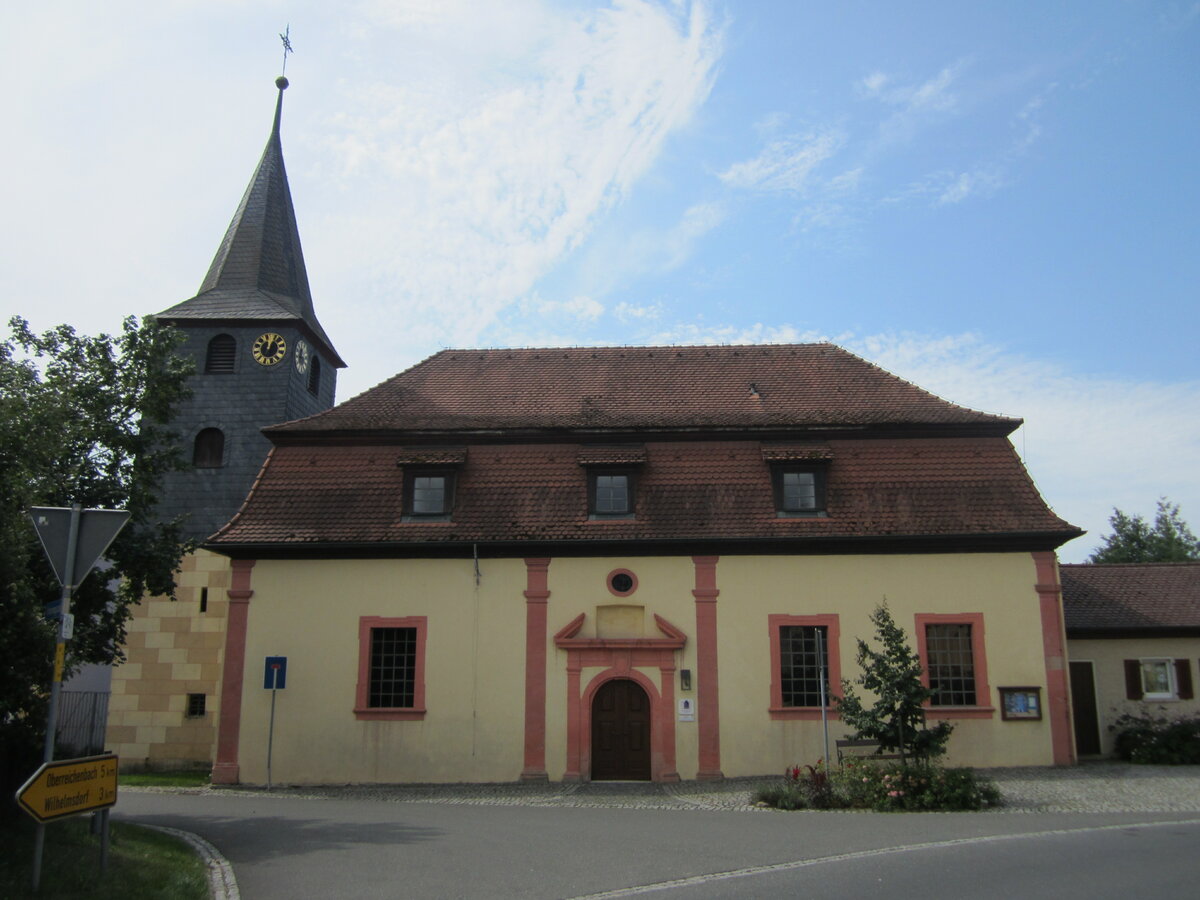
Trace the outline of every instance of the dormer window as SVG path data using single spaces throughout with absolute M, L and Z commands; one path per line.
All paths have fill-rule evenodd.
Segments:
M 805 466 L 781 465 L 775 467 L 772 472 L 777 513 L 781 517 L 823 516 L 825 512 L 825 466 Z
M 405 483 L 404 514 L 407 521 L 429 520 L 434 521 L 448 521 L 452 512 L 454 495 L 454 470 L 423 470 L 417 469 L 405 473 Z
M 589 472 L 589 514 L 595 518 L 628 518 L 634 516 L 633 489 L 634 479 L 631 472 L 597 469 Z
M 822 517 L 826 515 L 826 486 L 828 469 L 834 455 L 827 444 L 816 442 L 800 442 L 793 444 L 763 444 L 762 455 L 770 470 L 776 513 L 781 518 Z

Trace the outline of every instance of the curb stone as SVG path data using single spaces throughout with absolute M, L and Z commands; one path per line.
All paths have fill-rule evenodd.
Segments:
M 200 856 L 206 867 L 210 894 L 213 900 L 240 900 L 240 894 L 231 864 L 213 845 L 200 836 L 190 832 L 170 827 L 137 823 L 146 828 L 173 836 L 185 842 Z

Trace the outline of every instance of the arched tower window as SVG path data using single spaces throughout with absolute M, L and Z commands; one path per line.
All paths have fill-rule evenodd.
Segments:
M 206 374 L 226 374 L 234 372 L 236 352 L 236 341 L 230 334 L 219 334 L 212 338 L 208 345 L 204 370 Z
M 198 468 L 214 468 L 223 466 L 224 443 L 225 441 L 223 432 L 217 428 L 205 428 L 198 433 L 194 442 L 193 465 Z
M 320 384 L 320 375 L 321 365 L 318 357 L 314 355 L 311 362 L 308 379 L 307 390 L 314 395 L 318 395 Z

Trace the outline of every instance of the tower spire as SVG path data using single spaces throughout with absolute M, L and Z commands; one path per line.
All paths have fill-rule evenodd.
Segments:
M 162 321 L 218 318 L 268 320 L 301 319 L 316 341 L 324 345 L 336 367 L 345 366 L 315 315 L 284 159 L 280 134 L 283 92 L 290 82 L 281 74 L 275 81 L 278 92 L 271 131 L 263 154 L 196 296 L 158 314 Z M 291 42 L 285 43 L 285 61 Z

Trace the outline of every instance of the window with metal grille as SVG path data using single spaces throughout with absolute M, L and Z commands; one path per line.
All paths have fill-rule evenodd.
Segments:
M 308 376 L 307 387 L 308 392 L 316 396 L 319 392 L 321 373 L 321 366 L 319 358 L 314 354 L 311 360 Z
M 197 435 L 194 442 L 193 465 L 197 468 L 214 468 L 223 466 L 224 434 L 219 428 L 207 428 L 200 431 Z
M 928 678 L 933 695 L 930 702 L 934 706 L 972 706 L 977 704 L 976 683 L 971 624 L 926 624 L 925 629 Z
M 821 685 L 825 681 L 825 700 L 829 703 L 828 629 L 824 626 L 784 626 L 779 629 L 781 677 L 781 698 L 783 707 L 821 707 Z
M 375 628 L 371 630 L 370 678 L 368 704 L 372 708 L 405 708 L 414 706 L 417 663 L 417 629 L 413 627 Z
M 236 346 L 236 340 L 229 334 L 220 334 L 212 338 L 208 344 L 204 372 L 208 374 L 228 374 L 235 372 Z
M 192 693 L 187 695 L 187 710 L 186 715 L 189 717 L 201 717 L 205 715 L 206 711 L 206 695 L 202 693 Z

